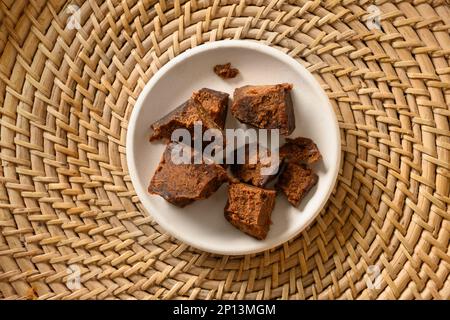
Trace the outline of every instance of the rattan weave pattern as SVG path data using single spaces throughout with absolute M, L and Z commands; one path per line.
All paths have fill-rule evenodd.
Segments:
M 129 0 L 49 1 L 1 0 L 0 8 L 0 298 L 77 299 L 164 299 L 179 298 L 202 299 L 376 299 L 450 299 L 449 265 L 450 203 L 450 4 L 445 1 L 367 1 L 363 0 L 291 1 L 176 0 L 172 1 Z M 342 165 L 336 187 L 328 203 L 311 227 L 293 240 L 268 252 L 246 256 L 218 256 L 195 250 L 165 234 L 140 205 L 127 172 L 125 154 L 127 120 L 143 86 L 162 65 L 186 49 L 203 43 L 228 38 L 258 40 L 282 50 L 297 59 L 313 73 L 327 92 L 339 121 L 343 152 Z M 80 6 L 81 30 L 66 29 L 70 3 Z M 381 11 L 381 30 L 369 30 L 365 22 L 372 3 Z M 81 270 L 81 288 L 68 286 L 68 267 Z M 379 288 L 369 286 L 377 268 L 380 272 Z

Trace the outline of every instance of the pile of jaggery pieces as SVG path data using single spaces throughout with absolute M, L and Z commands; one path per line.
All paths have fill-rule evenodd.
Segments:
M 173 111 L 151 125 L 152 131 L 150 141 L 163 140 L 168 143 L 148 188 L 149 193 L 158 195 L 174 205 L 183 207 L 195 201 L 209 198 L 224 182 L 228 183 L 228 199 L 224 211 L 225 218 L 235 227 L 253 237 L 260 240 L 265 239 L 269 230 L 277 192 L 282 192 L 293 206 L 298 207 L 305 195 L 318 182 L 318 178 L 309 165 L 321 160 L 321 154 L 313 141 L 307 138 L 286 138 L 286 142 L 278 151 L 280 165 L 270 175 L 262 175 L 262 168 L 270 163 L 259 159 L 252 161 L 245 156 L 245 163 L 227 166 L 204 160 L 199 164 L 176 164 L 171 157 L 172 151 L 180 146 L 179 142 L 170 141 L 172 132 L 182 127 L 192 132 L 195 122 L 202 121 L 203 130 L 212 129 L 224 130 L 229 100 L 229 94 L 205 88 L 196 92 L 185 102 Z M 241 122 L 257 128 L 266 129 L 278 129 L 283 136 L 289 136 L 295 129 L 295 121 L 291 95 L 292 85 L 284 83 L 272 85 L 249 85 L 235 89 L 230 113 Z M 192 157 L 197 151 L 190 147 Z M 276 179 L 276 183 L 271 187 L 267 186 Z M 267 149 L 267 156 L 271 156 Z

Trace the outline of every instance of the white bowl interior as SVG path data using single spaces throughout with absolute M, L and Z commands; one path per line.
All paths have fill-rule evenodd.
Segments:
M 164 229 L 177 238 L 195 247 L 206 251 L 223 254 L 244 254 L 258 252 L 285 242 L 297 234 L 311 222 L 323 206 L 330 195 L 336 179 L 340 161 L 340 141 L 337 121 L 327 97 L 314 77 L 296 61 L 280 51 L 261 44 L 247 41 L 233 41 L 229 40 L 211 43 L 189 50 L 171 61 L 160 70 L 145 87 L 134 108 L 129 124 L 127 142 L 127 158 L 130 175 L 138 196 L 146 209 Z M 319 176 L 318 184 L 309 192 L 299 208 L 292 207 L 281 193 L 277 196 L 275 208 L 272 214 L 272 224 L 267 239 L 259 241 L 237 230 L 224 219 L 223 211 L 227 197 L 227 185 L 223 185 L 215 194 L 208 199 L 196 202 L 184 208 L 179 208 L 168 203 L 161 197 L 147 193 L 148 184 L 160 160 L 165 145 L 161 143 L 149 143 L 150 124 L 163 116 L 183 102 L 196 90 L 205 87 L 229 93 L 231 98 L 235 88 L 248 84 L 274 84 L 283 82 L 293 83 L 292 99 L 294 103 L 296 122 L 296 128 L 291 137 L 304 136 L 312 139 L 318 146 L 324 159 L 313 167 Z M 223 80 L 212 72 L 213 65 L 229 62 L 240 70 L 239 76 L 230 80 Z M 238 123 L 228 114 L 227 126 L 233 126 Z

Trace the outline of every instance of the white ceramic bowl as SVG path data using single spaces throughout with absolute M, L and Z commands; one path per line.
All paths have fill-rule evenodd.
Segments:
M 268 46 L 254 42 L 241 40 L 226 40 L 205 44 L 186 51 L 173 59 L 159 70 L 144 88 L 135 105 L 129 122 L 126 148 L 128 168 L 135 190 L 144 207 L 167 232 L 182 241 L 196 248 L 215 253 L 231 255 L 255 253 L 282 244 L 301 232 L 315 218 L 330 196 L 336 180 L 340 164 L 340 140 L 337 120 L 327 97 L 317 81 L 302 65 L 284 53 Z M 298 208 L 291 207 L 283 195 L 278 194 L 272 217 L 273 223 L 266 239 L 261 242 L 239 231 L 225 220 L 223 212 L 227 196 L 227 185 L 225 184 L 209 198 L 181 208 L 172 205 L 159 196 L 148 194 L 147 190 L 149 182 L 161 158 L 165 145 L 161 143 L 149 143 L 150 124 L 163 116 L 183 102 L 196 90 L 205 87 L 229 93 L 231 98 L 234 88 L 248 84 L 274 84 L 283 82 L 293 83 L 294 87 L 292 91 L 296 122 L 296 128 L 291 137 L 304 136 L 314 140 L 323 155 L 323 160 L 314 167 L 319 177 L 318 184 L 311 190 Z M 223 80 L 212 72 L 213 65 L 229 62 L 240 70 L 239 76 L 233 79 Z M 236 125 L 236 121 L 228 114 L 227 125 L 231 126 Z

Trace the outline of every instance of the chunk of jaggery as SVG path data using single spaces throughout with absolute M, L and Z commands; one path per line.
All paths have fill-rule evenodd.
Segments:
M 293 162 L 302 163 L 312 164 L 318 161 L 322 158 L 321 154 L 315 143 L 310 139 L 302 137 L 292 139 L 286 138 L 286 142 L 280 149 L 279 153 L 281 158 L 285 160 Z
M 194 126 L 197 123 L 201 123 L 203 132 L 209 129 L 221 129 L 210 117 L 200 103 L 191 98 L 171 112 L 151 125 L 153 132 L 150 137 L 150 141 L 162 139 L 170 142 L 173 131 L 177 129 L 184 128 L 188 129 L 193 136 Z
M 288 162 L 284 169 L 280 175 L 278 180 L 276 184 L 276 189 L 282 191 L 293 206 L 298 207 L 304 197 L 312 187 L 316 185 L 318 181 L 318 176 L 309 168 L 303 164 L 299 164 L 292 162 Z
M 277 154 L 272 156 L 270 150 L 267 149 L 260 146 L 255 147 L 252 152 L 248 143 L 244 150 L 245 160 L 238 163 L 236 155 L 235 163 L 231 166 L 231 171 L 236 178 L 243 182 L 259 187 L 263 187 L 275 178 L 279 170 L 280 163 L 280 159 Z
M 248 85 L 235 89 L 234 94 L 234 100 L 231 109 L 231 114 L 243 123 L 251 125 L 258 128 L 269 129 L 279 129 L 282 135 L 288 135 L 292 133 L 295 128 L 295 119 L 292 101 L 290 93 L 292 88 L 292 84 L 282 83 L 284 84 L 254 86 Z
M 169 143 L 165 150 L 159 165 L 156 170 L 148 188 L 149 193 L 159 195 L 169 202 L 179 207 L 183 207 L 197 200 L 205 199 L 212 195 L 228 178 L 226 170 L 220 165 L 213 163 L 209 164 L 203 162 L 200 164 L 189 163 L 191 164 L 178 164 L 178 162 L 173 160 L 172 152 L 176 153 L 181 144 L 177 143 Z M 193 159 L 194 149 L 191 149 L 192 161 Z M 183 148 L 190 148 L 184 144 Z
M 234 78 L 239 74 L 239 70 L 231 67 L 231 63 L 228 63 L 220 65 L 220 64 L 214 66 L 214 69 L 213 69 L 216 75 L 217 75 L 223 79 L 227 79 Z
M 227 113 L 229 95 L 226 93 L 214 90 L 207 88 L 203 88 L 198 91 L 193 93 L 192 98 L 199 103 L 208 114 L 215 123 L 222 129 L 224 129 Z
M 268 190 L 249 185 L 243 183 L 229 184 L 228 195 L 228 201 L 224 210 L 225 218 L 234 226 L 240 230 L 257 239 L 261 240 L 265 239 L 269 230 L 271 222 L 270 218 L 274 207 L 276 192 L 273 190 Z

